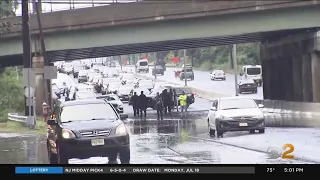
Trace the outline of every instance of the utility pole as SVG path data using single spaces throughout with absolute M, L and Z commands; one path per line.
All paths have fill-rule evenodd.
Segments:
M 156 70 L 157 65 L 157 61 L 156 52 L 154 52 L 154 68 L 153 72 L 154 70 L 154 76 L 156 80 L 157 78 L 157 68 Z
M 184 49 L 184 67 L 183 71 L 184 69 L 184 74 L 185 86 L 187 86 L 187 82 L 186 69 L 186 49 Z
M 41 14 L 42 10 L 40 9 L 41 7 L 41 0 L 37 0 L 39 1 L 35 3 L 36 9 L 36 13 L 38 24 L 40 38 L 41 46 L 41 50 L 44 61 L 44 66 L 49 66 L 50 64 L 46 53 L 46 49 L 45 45 L 43 32 L 42 27 L 41 18 Z M 49 79 L 45 79 L 45 92 L 46 101 L 52 110 L 52 108 L 53 108 L 51 86 L 51 80 Z
M 30 35 L 29 14 L 29 1 L 25 0 L 26 1 L 22 1 L 22 31 L 23 51 L 23 57 L 24 69 L 26 73 L 24 73 L 24 76 L 27 76 L 27 82 L 24 82 L 25 86 L 25 115 L 28 117 L 27 122 L 29 126 L 30 127 L 35 124 L 33 120 L 33 105 L 32 107 L 33 101 L 32 94 L 33 94 L 31 86 L 31 74 L 30 72 L 32 67 L 31 50 L 31 39 Z
M 235 83 L 235 96 L 236 96 L 240 95 L 238 93 L 238 82 L 237 67 L 237 48 L 236 44 L 232 44 L 230 49 L 231 51 L 231 56 L 233 67 Z

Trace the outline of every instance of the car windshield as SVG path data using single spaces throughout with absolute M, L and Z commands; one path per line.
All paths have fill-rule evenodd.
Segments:
M 118 87 L 118 89 L 121 85 L 121 83 L 117 82 L 118 83 L 112 82 L 114 83 L 110 83 L 109 86 L 110 87 Z
M 250 75 L 257 75 L 261 74 L 261 68 L 247 68 L 247 74 Z
M 77 99 L 87 99 L 96 98 L 96 94 L 95 96 L 94 92 L 88 91 L 79 91 L 76 93 Z
M 118 96 L 107 96 L 106 99 L 108 101 L 113 101 L 120 100 Z
M 84 104 L 82 105 L 66 106 L 62 108 L 61 114 L 60 115 L 60 119 L 62 123 L 67 122 L 90 120 L 99 120 L 99 119 L 103 120 L 108 119 L 113 120 L 118 119 L 117 115 L 109 104 Z
M 123 80 L 135 80 L 136 79 L 133 75 L 129 74 L 124 74 L 122 77 Z
M 152 84 L 153 86 L 152 81 L 139 81 L 139 86 L 152 86 Z
M 130 91 L 134 88 L 128 87 L 122 87 L 120 88 L 119 89 L 119 93 L 130 93 Z
M 147 66 L 148 64 L 148 62 L 140 62 L 140 64 L 139 62 L 140 66 Z
M 237 109 L 241 109 L 254 108 L 258 107 L 257 106 L 253 99 L 222 99 L 224 100 L 220 100 L 219 107 L 220 110 Z

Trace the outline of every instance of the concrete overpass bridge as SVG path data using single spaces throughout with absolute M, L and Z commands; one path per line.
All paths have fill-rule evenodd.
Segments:
M 320 4 L 316 1 L 216 1 L 212 2 L 150 3 L 135 3 L 105 6 L 48 13 L 43 14 L 42 20 L 45 36 L 46 47 L 50 61 L 69 60 L 139 53 L 201 47 L 239 43 L 262 41 L 271 37 L 279 36 L 283 34 L 294 33 L 298 30 L 308 28 L 320 27 L 320 23 L 317 19 L 320 14 Z M 22 57 L 21 24 L 21 17 L 2 19 L 13 26 L 9 32 L 0 36 L 0 62 L 2 66 L 22 64 Z M 32 16 L 30 22 L 32 37 L 33 52 L 38 52 L 40 48 L 36 18 Z
M 45 36 L 45 44 L 50 61 L 70 60 L 160 51 L 221 45 L 255 42 L 261 42 L 261 56 L 263 64 L 264 95 L 265 99 L 295 101 L 320 102 L 320 62 L 318 36 L 317 32 L 320 25 L 320 1 L 290 1 L 228 1 L 169 3 L 137 3 L 105 6 L 56 12 L 43 14 L 42 20 Z M 19 17 L 3 19 L 10 26 L 10 31 L 0 36 L 0 65 L 5 66 L 19 65 L 23 64 L 20 19 Z M 32 15 L 30 23 L 31 27 L 33 52 L 36 53 L 40 51 L 40 46 L 36 18 Z

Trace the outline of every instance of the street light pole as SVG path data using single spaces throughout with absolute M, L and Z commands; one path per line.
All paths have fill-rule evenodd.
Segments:
M 236 96 L 240 95 L 238 93 L 238 82 L 237 67 L 237 49 L 236 44 L 232 44 L 234 45 L 231 45 L 231 53 L 232 51 L 231 55 L 233 67 L 235 82 L 234 81 L 235 85 L 235 96 Z
M 187 82 L 186 69 L 186 49 L 184 49 L 184 74 L 185 86 L 187 86 Z

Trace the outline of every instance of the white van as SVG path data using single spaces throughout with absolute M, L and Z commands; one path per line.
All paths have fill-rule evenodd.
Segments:
M 246 65 L 242 67 L 242 73 L 245 78 L 249 79 L 253 79 L 255 83 L 257 83 L 258 86 L 261 86 L 262 84 L 262 69 L 261 65 Z
M 144 72 L 149 73 L 149 68 L 148 61 L 147 59 L 144 59 L 137 61 L 136 65 L 137 69 L 138 74 L 139 73 L 143 71 Z

